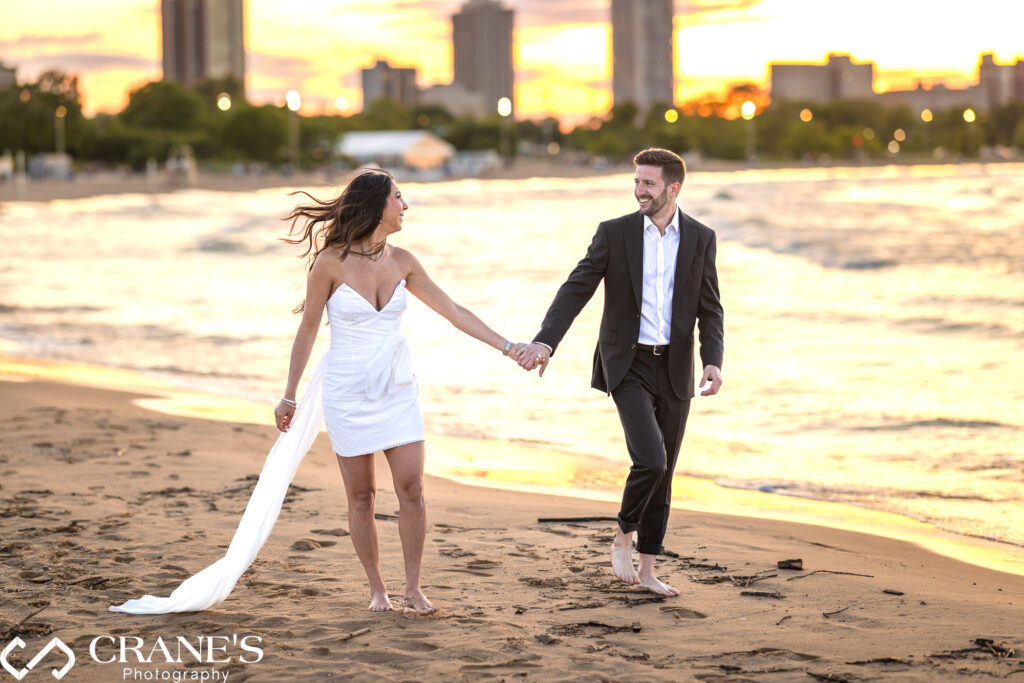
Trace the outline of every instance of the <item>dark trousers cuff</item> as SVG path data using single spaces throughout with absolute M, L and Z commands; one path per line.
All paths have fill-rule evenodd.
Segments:
M 626 522 L 620 514 L 617 519 L 618 524 L 619 528 L 623 534 L 628 534 L 632 532 L 637 531 L 640 527 L 639 522 L 633 523 Z
M 660 542 L 638 541 L 637 544 L 637 551 L 642 554 L 655 555 L 660 555 L 664 553 L 664 547 Z

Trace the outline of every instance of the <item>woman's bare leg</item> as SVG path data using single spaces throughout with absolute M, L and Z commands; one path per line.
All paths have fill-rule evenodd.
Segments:
M 393 608 L 380 572 L 379 559 L 378 540 L 374 516 L 375 482 L 374 457 L 370 454 L 356 457 L 337 457 L 343 480 L 348 503 L 349 528 L 354 548 L 368 578 L 371 594 L 371 601 L 369 607 L 370 611 L 387 611 Z
M 421 440 L 385 451 L 391 469 L 395 491 L 399 502 L 399 529 L 405 565 L 406 585 L 405 596 L 408 603 L 421 615 L 429 614 L 436 609 L 422 592 L 420 585 L 420 575 L 426 528 L 426 511 L 423 495 L 424 444 Z

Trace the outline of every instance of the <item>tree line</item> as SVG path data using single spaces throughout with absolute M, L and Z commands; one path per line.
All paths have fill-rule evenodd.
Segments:
M 901 156 L 912 160 L 936 157 L 976 158 L 984 149 L 1024 149 L 1024 103 L 1011 103 L 977 115 L 973 123 L 965 120 L 963 107 L 933 112 L 929 121 L 907 107 L 886 107 L 871 101 L 840 101 L 829 103 L 780 102 L 768 104 L 752 85 L 737 86 L 721 102 L 705 101 L 677 109 L 668 104 L 651 106 L 645 113 L 630 103 L 615 106 L 604 117 L 595 117 L 564 133 L 557 119 L 510 121 L 497 117 L 459 117 L 436 105 L 403 106 L 388 100 L 374 101 L 360 114 L 299 116 L 280 106 L 246 103 L 240 85 L 231 79 L 207 80 L 190 89 L 170 81 L 153 81 L 132 91 L 122 112 L 85 117 L 82 112 L 77 77 L 50 70 L 31 82 L 0 90 L 0 153 L 22 151 L 28 154 L 55 151 L 56 126 L 63 125 L 67 151 L 78 161 L 143 168 L 148 159 L 165 160 L 177 146 L 188 145 L 198 159 L 211 163 L 258 162 L 274 165 L 289 161 L 289 125 L 298 127 L 298 163 L 306 168 L 335 161 L 334 146 L 340 135 L 349 131 L 429 129 L 460 150 L 532 150 L 539 154 L 572 151 L 613 161 L 625 160 L 638 148 L 658 146 L 711 158 L 784 160 L 819 159 L 881 160 Z M 735 117 L 735 103 L 748 96 L 762 104 L 751 120 Z M 224 92 L 231 97 L 231 107 L 223 112 L 216 102 Z M 57 123 L 57 107 L 63 107 L 63 122 Z

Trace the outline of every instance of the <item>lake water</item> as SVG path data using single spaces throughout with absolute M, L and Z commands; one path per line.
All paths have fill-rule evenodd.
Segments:
M 1024 164 L 693 173 L 684 185 L 680 205 L 719 234 L 718 269 L 727 319 L 723 394 L 695 402 L 677 471 L 729 487 L 834 501 L 911 516 L 957 532 L 1024 545 Z M 195 190 L 162 195 L 124 195 L 48 203 L 5 203 L 0 209 L 0 333 L 23 355 L 68 359 L 144 372 L 190 389 L 274 403 L 282 389 L 297 318 L 288 312 L 303 296 L 305 265 L 297 248 L 278 241 L 288 227 L 279 220 L 296 202 L 281 189 L 232 194 Z M 591 178 L 401 184 L 410 209 L 394 243 L 412 250 L 442 287 L 504 335 L 528 341 L 558 286 L 585 251 L 598 221 L 633 211 L 631 175 Z M 600 290 L 566 337 L 543 380 L 522 371 L 492 350 L 464 336 L 413 298 L 404 320 L 421 386 L 425 423 L 430 433 L 504 442 L 524 442 L 589 458 L 596 469 L 627 466 L 621 429 L 611 400 L 588 386 L 600 310 Z M 329 330 L 323 329 L 313 360 L 325 349 Z

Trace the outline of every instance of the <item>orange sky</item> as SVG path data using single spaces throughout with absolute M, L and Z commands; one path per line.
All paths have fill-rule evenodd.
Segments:
M 918 79 L 961 87 L 974 81 L 979 53 L 992 51 L 1001 63 L 1024 57 L 1019 27 L 1024 26 L 1024 0 L 974 0 L 957 13 L 942 10 L 934 0 L 861 0 L 855 4 L 827 0 L 676 0 L 676 94 L 677 104 L 707 92 L 722 92 L 733 82 L 753 82 L 767 86 L 767 64 L 773 61 L 822 62 L 830 51 L 850 53 L 856 60 L 876 63 L 876 91 L 914 86 Z M 335 98 L 345 97 L 349 114 L 361 108 L 358 70 L 383 57 L 394 65 L 418 67 L 420 86 L 451 81 L 450 16 L 464 0 L 247 0 L 248 95 L 255 102 L 277 101 L 289 88 L 302 91 L 307 112 L 335 112 Z M 0 62 L 18 67 L 19 79 L 30 79 L 46 68 L 57 67 L 80 75 L 87 114 L 122 109 L 129 89 L 160 76 L 159 0 L 0 0 Z M 609 0 L 503 0 L 516 11 L 517 115 L 532 118 L 551 113 L 568 120 L 606 111 L 611 102 Z

